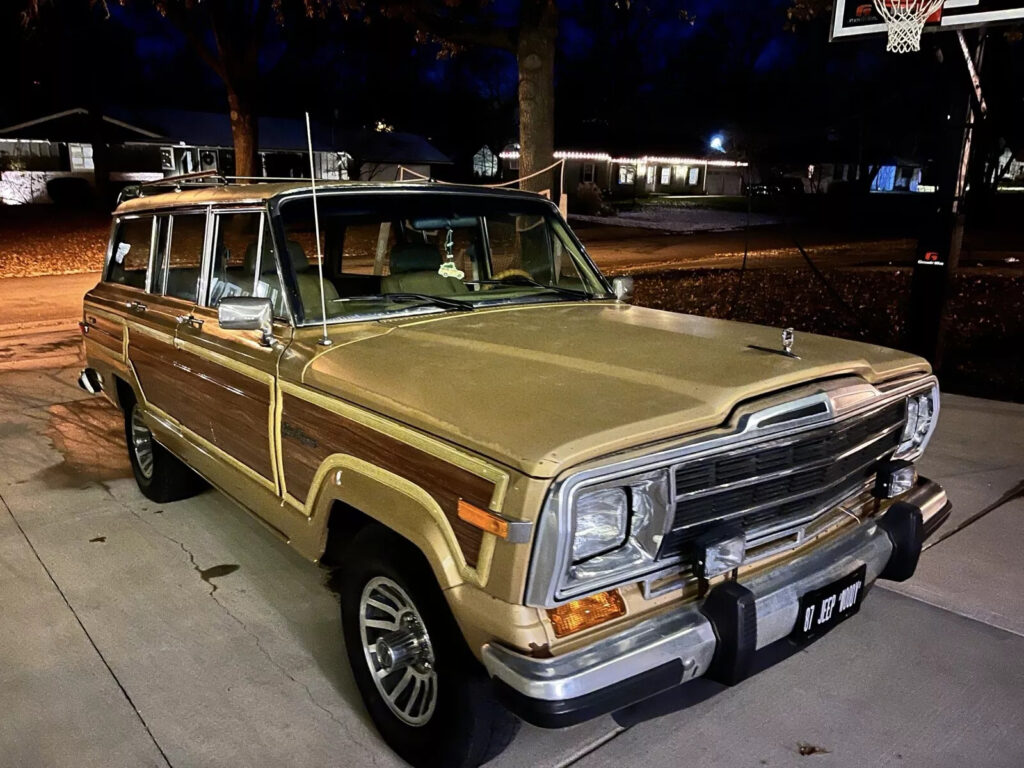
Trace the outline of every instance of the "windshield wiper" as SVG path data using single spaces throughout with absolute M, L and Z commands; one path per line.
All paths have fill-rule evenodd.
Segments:
M 392 293 L 375 294 L 349 297 L 345 300 L 370 301 L 393 301 L 398 302 L 417 301 L 448 309 L 452 309 L 460 311 L 472 311 L 477 309 L 472 303 L 460 300 L 440 297 L 427 294 L 411 292 L 396 292 Z
M 562 287 L 557 285 L 545 284 L 523 275 L 514 275 L 505 278 L 485 280 L 465 281 L 466 284 L 490 285 L 518 285 L 536 287 L 552 292 L 582 298 L 590 298 L 591 296 L 588 292 L 579 290 Z

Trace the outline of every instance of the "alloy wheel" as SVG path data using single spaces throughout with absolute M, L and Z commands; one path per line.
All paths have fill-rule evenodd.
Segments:
M 438 684 L 433 647 L 419 611 L 405 590 L 390 578 L 379 576 L 370 580 L 364 587 L 360 601 L 359 624 L 365 661 L 378 692 L 394 715 L 407 725 L 417 727 L 427 724 L 434 713 L 438 696 Z
M 136 461 L 141 473 L 147 480 L 152 478 L 154 466 L 154 455 L 152 434 L 144 422 L 140 409 L 134 405 L 131 416 L 131 445 Z

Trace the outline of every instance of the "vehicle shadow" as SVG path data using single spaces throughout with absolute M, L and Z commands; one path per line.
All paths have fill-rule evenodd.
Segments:
M 619 726 L 626 728 L 668 715 L 678 713 L 704 702 L 730 689 L 728 685 L 703 678 L 698 678 L 641 701 L 612 713 L 612 717 Z M 782 639 L 760 650 L 755 656 L 751 676 L 756 675 L 773 666 L 807 649 L 813 642 L 799 644 L 788 639 Z

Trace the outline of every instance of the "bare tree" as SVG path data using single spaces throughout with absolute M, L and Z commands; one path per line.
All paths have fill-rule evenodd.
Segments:
M 109 15 L 109 4 L 114 1 L 121 5 L 132 3 L 149 5 L 184 36 L 193 52 L 216 73 L 225 86 L 235 153 L 236 174 L 240 176 L 258 176 L 258 131 L 259 55 L 265 44 L 268 30 L 275 21 L 280 22 L 284 4 L 295 3 L 300 7 L 309 8 L 302 0 L 216 0 L 204 2 L 200 0 L 26 0 L 25 22 L 30 23 L 38 19 L 48 5 L 50 12 L 59 12 L 62 3 L 84 3 L 101 9 Z M 340 0 L 338 6 L 351 7 L 347 0 Z
M 447 56 L 467 47 L 484 47 L 508 52 L 517 59 L 520 155 L 519 167 L 521 177 L 533 174 L 552 163 L 554 150 L 554 69 L 557 41 L 559 8 L 556 0 L 519 0 L 515 23 L 501 19 L 489 0 L 385 0 L 375 5 L 383 16 L 407 22 L 414 27 L 420 42 L 440 44 L 440 55 Z M 553 187 L 552 176 L 542 175 L 525 183 L 526 188 L 539 190 Z M 331 4 L 331 0 L 306 0 L 307 7 L 316 12 Z

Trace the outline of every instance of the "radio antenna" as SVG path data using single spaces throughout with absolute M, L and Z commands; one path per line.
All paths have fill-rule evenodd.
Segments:
M 323 271 L 323 257 L 321 245 L 317 195 L 316 194 L 316 183 L 310 117 L 307 111 L 305 115 L 310 165 L 310 174 L 314 219 L 316 247 L 320 294 L 322 329 L 322 337 L 318 343 L 323 346 L 329 346 L 333 343 L 328 336 L 327 329 L 326 306 Z

